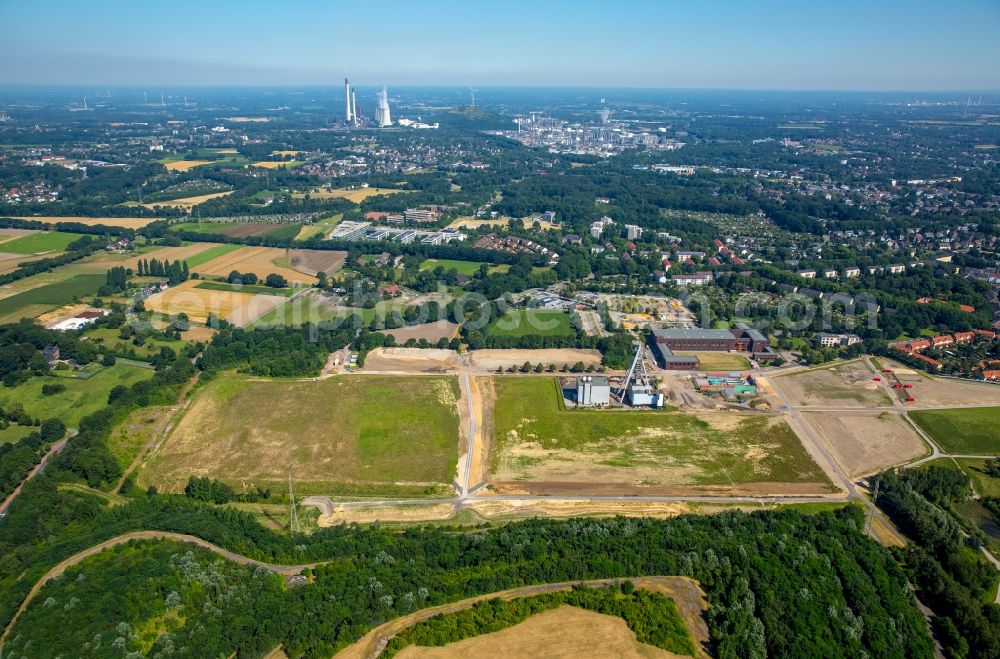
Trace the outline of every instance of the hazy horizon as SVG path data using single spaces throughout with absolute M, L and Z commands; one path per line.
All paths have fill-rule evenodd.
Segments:
M 1000 4 L 986 0 L 954 0 L 942 11 L 939 2 L 888 0 L 875 6 L 856 0 L 812 6 L 781 0 L 767 0 L 753 5 L 727 0 L 705 5 L 624 0 L 612 6 L 594 1 L 532 3 L 516 0 L 499 5 L 475 5 L 445 0 L 418 7 L 393 0 L 384 0 L 376 13 L 358 3 L 195 2 L 179 0 L 166 4 L 99 1 L 80 4 L 59 0 L 47 3 L 9 3 L 0 8 L 1 84 L 136 86 L 325 86 L 347 76 L 373 85 L 531 87 L 784 91 L 911 92 L 990 91 L 1000 89 Z

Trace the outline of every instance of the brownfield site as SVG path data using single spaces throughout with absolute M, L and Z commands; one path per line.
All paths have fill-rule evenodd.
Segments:
M 896 412 L 884 411 L 867 412 L 803 412 L 806 421 L 816 429 L 839 463 L 851 477 L 872 473 L 916 459 L 927 453 L 929 449 L 910 424 Z
M 458 364 L 458 356 L 455 351 L 440 349 L 425 349 L 397 347 L 393 348 L 376 348 L 367 354 L 363 371 L 372 371 L 403 372 L 410 373 L 441 373 L 455 369 Z
M 401 328 L 380 330 L 385 334 L 393 336 L 398 344 L 402 344 L 411 339 L 417 340 L 424 339 L 431 343 L 435 343 L 443 338 L 449 340 L 457 336 L 459 325 L 443 320 L 441 321 L 409 326 Z
M 772 386 L 780 389 L 786 396 L 790 404 L 795 406 L 848 407 L 866 408 L 891 406 L 891 402 L 882 389 L 881 384 L 873 380 L 874 375 L 860 359 L 835 366 L 816 368 L 785 375 L 771 376 L 769 380 Z
M 472 366 L 487 370 L 494 371 L 499 367 L 507 368 L 511 366 L 520 367 L 526 360 L 532 364 L 543 363 L 544 365 L 553 364 L 560 366 L 564 364 L 571 366 L 581 361 L 585 366 L 590 365 L 599 366 L 601 362 L 601 354 L 596 350 L 568 349 L 483 349 L 469 352 Z
M 1000 386 L 995 384 L 950 378 L 939 378 L 895 364 L 886 365 L 891 368 L 901 383 L 913 385 L 906 392 L 915 398 L 915 402 L 907 405 L 933 407 L 954 407 L 984 405 L 1000 405 Z M 894 382 L 891 375 L 886 375 L 887 381 Z

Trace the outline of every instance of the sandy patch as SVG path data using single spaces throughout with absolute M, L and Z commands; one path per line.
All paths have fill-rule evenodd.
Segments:
M 455 351 L 442 349 L 398 348 L 376 348 L 366 355 L 364 371 L 383 371 L 413 373 L 441 373 L 453 370 L 457 364 L 458 356 Z
M 501 366 L 505 368 L 512 366 L 519 367 L 526 361 L 535 364 L 540 362 L 546 365 L 553 364 L 560 366 L 564 364 L 571 366 L 581 361 L 585 365 L 591 365 L 599 366 L 601 362 L 601 354 L 596 350 L 564 349 L 488 349 L 472 351 L 469 354 L 473 366 L 494 371 Z
M 458 324 L 445 321 L 437 321 L 437 322 L 414 325 L 402 328 L 380 330 L 382 333 L 393 336 L 398 344 L 406 343 L 410 339 L 418 340 L 423 339 L 434 344 L 442 338 L 449 340 L 457 336 L 459 328 Z

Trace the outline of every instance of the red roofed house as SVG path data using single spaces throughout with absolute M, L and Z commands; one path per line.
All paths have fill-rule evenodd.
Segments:
M 731 258 L 731 262 L 733 265 L 740 266 L 744 264 L 744 262 L 741 258 L 734 256 Z
M 917 339 L 910 342 L 909 345 L 910 349 L 915 352 L 918 352 L 927 348 L 931 347 L 931 341 L 927 339 Z
M 713 266 L 717 266 L 721 265 L 721 263 L 717 258 L 713 257 L 710 257 L 708 261 L 709 265 Z
M 961 304 L 960 303 L 959 307 L 961 311 L 968 313 L 974 313 L 975 311 L 975 307 L 969 305 Z
M 960 343 L 967 343 L 972 341 L 975 336 L 974 332 L 968 331 L 970 332 L 955 332 L 954 337 L 955 342 Z
M 954 343 L 954 338 L 950 335 L 945 335 L 933 336 L 931 339 L 932 344 L 934 347 L 950 345 Z
M 1000 370 L 984 370 L 983 375 L 984 379 L 993 381 L 1000 380 Z

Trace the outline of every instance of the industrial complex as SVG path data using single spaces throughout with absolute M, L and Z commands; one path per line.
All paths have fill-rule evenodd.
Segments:
M 767 338 L 758 330 L 751 328 L 717 329 L 666 328 L 653 330 L 651 337 L 655 355 L 661 367 L 670 370 L 696 370 L 700 365 L 700 361 L 696 355 L 676 355 L 673 351 L 716 352 L 727 352 L 746 353 L 758 361 L 768 361 L 778 358 L 777 353 L 773 351 Z

